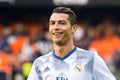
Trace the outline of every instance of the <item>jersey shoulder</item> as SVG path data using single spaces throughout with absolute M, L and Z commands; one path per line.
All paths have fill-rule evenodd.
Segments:
M 97 52 L 92 51 L 83 49 L 77 47 L 76 54 L 80 56 L 83 56 L 87 58 L 94 58 L 94 57 Z
M 39 66 L 37 65 L 42 64 L 48 61 L 52 55 L 52 51 L 47 54 L 41 56 L 35 59 L 33 63 L 35 66 Z

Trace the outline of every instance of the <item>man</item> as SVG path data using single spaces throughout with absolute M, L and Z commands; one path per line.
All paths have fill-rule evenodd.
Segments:
M 71 9 L 64 7 L 58 7 L 54 9 L 52 15 L 51 14 L 49 25 L 49 29 L 50 37 L 53 42 L 54 50 L 48 54 L 40 57 L 35 60 L 33 64 L 32 68 L 27 80 L 116 80 L 112 74 L 107 67 L 103 60 L 98 55 L 98 54 L 93 52 L 84 50 L 74 46 L 73 41 L 73 37 L 75 30 L 76 32 L 77 26 L 76 16 L 75 14 Z

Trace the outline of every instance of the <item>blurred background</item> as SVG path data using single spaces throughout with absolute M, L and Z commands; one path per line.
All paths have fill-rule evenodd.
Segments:
M 103 58 L 108 67 L 118 80 L 120 80 L 120 0 L 0 0 L 0 80 L 26 80 L 28 76 L 34 59 L 42 55 L 46 54 L 53 49 L 52 46 L 53 46 L 51 41 L 49 38 L 48 30 L 48 26 L 49 18 L 53 9 L 57 6 L 66 6 L 72 8 L 76 13 L 78 17 L 78 23 L 79 27 L 75 34 L 74 35 L 74 41 L 75 45 L 83 49 L 97 51 L 99 55 Z

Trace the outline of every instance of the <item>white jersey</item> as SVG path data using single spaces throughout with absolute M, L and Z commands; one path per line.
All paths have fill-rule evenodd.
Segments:
M 109 70 L 101 57 L 96 53 L 89 51 L 81 49 L 77 47 L 74 48 L 74 49 L 65 56 L 63 58 L 56 56 L 54 51 L 50 52 L 50 53 L 40 57 L 35 60 L 33 64 L 32 68 L 27 80 L 116 80 L 115 78 Z

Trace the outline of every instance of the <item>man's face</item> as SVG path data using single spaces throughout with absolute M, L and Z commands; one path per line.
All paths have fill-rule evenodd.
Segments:
M 73 38 L 73 34 L 72 27 L 70 24 L 70 22 L 68 18 L 68 15 L 63 13 L 53 13 L 50 18 L 49 27 L 49 29 L 50 37 L 54 43 L 60 46 L 67 44 L 68 41 Z

